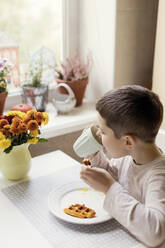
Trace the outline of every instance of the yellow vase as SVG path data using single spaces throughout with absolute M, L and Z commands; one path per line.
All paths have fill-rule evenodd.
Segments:
M 0 152 L 0 170 L 6 179 L 11 180 L 18 180 L 22 179 L 26 177 L 31 166 L 31 157 L 30 153 L 28 149 L 29 144 L 28 143 L 20 145 L 12 147 L 14 148 L 10 151 L 11 152 L 6 154 L 2 149 Z

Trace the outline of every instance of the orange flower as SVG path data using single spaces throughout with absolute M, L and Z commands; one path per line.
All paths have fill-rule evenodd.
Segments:
M 5 119 L 1 119 L 0 122 L 0 128 L 4 128 L 2 127 L 6 125 L 10 123 Z
M 8 137 L 10 132 L 8 130 L 4 129 L 2 131 L 5 136 Z
M 34 115 L 35 120 L 37 121 L 40 126 L 41 124 L 41 123 L 44 117 L 43 116 L 41 112 L 35 112 Z
M 21 132 L 20 129 L 15 127 L 11 125 L 10 131 L 13 135 L 17 135 Z
M 21 131 L 22 132 L 26 132 L 28 128 L 27 128 L 26 124 L 22 123 L 21 123 L 19 127 Z
M 14 116 L 12 120 L 12 122 L 19 121 L 23 121 L 21 120 L 23 119 L 18 116 Z
M 30 120 L 28 123 L 28 129 L 32 131 L 38 129 L 38 124 L 36 120 Z
M 31 118 L 27 116 L 27 118 L 26 116 L 23 122 L 26 126 L 30 120 L 33 120 Z
M 13 135 L 17 135 L 23 131 L 21 129 L 22 121 L 19 117 L 15 116 L 12 120 L 12 125 L 11 123 L 10 131 Z
M 3 128 L 1 128 L 0 131 L 1 133 L 2 131 L 3 135 L 7 136 L 7 133 L 5 129 Z
M 34 114 L 38 111 L 35 110 L 31 110 L 27 112 L 27 116 L 31 119 L 34 119 Z
M 3 132 L 5 136 L 8 136 L 10 132 L 10 125 L 8 124 L 4 126 L 3 127 Z
M 12 120 L 12 127 L 17 128 L 18 128 L 21 122 L 22 122 L 20 118 L 16 116 L 16 118 L 15 116 Z
M 7 130 L 10 130 L 10 125 L 8 124 L 3 127 L 3 128 Z
M 0 128 L 0 132 L 4 135 L 4 129 L 2 128 Z

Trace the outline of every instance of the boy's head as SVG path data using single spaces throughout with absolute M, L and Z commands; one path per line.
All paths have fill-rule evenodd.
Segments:
M 142 141 L 146 143 L 153 143 L 158 132 L 163 116 L 163 107 L 157 95 L 151 91 L 143 87 L 135 85 L 125 86 L 108 92 L 98 101 L 96 105 L 96 109 L 105 122 L 106 126 L 110 128 L 118 139 L 125 135 L 132 135 L 138 138 Z

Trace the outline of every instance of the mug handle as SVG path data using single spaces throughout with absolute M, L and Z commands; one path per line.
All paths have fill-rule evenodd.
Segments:
M 55 87 L 55 91 L 57 91 L 59 87 L 63 86 L 61 87 L 63 87 L 68 91 L 70 99 L 71 98 L 75 98 L 75 96 L 71 88 L 65 83 L 59 83 L 61 84 L 57 84 Z

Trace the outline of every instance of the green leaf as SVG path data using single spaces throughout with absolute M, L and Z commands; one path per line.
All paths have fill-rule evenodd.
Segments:
M 29 136 L 27 140 L 30 140 L 34 138 L 33 136 Z
M 12 144 L 11 146 L 10 146 L 4 150 L 5 153 L 9 153 L 13 148 Z
M 38 142 L 47 142 L 49 140 L 44 138 L 40 138 L 39 137 Z

